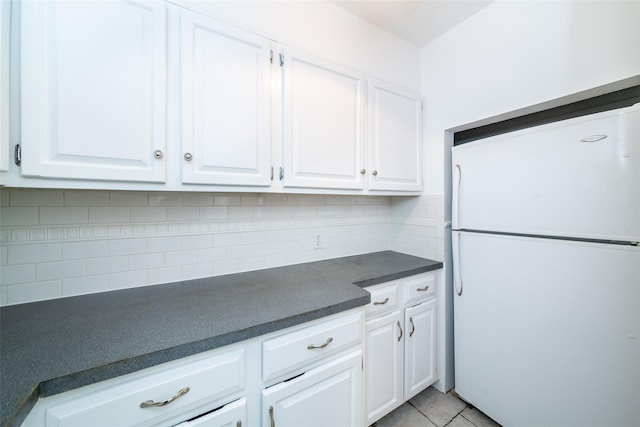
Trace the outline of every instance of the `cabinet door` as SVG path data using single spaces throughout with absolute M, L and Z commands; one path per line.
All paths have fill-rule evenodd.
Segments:
M 21 3 L 21 39 L 22 173 L 29 176 L 77 179 L 154 182 L 164 182 L 166 173 L 164 154 L 166 150 L 166 11 L 164 2 L 124 1 L 29 1 Z
M 368 321 L 365 327 L 366 332 L 365 339 L 365 391 L 366 425 L 370 425 L 400 405 L 403 401 L 403 373 L 404 333 L 402 325 L 402 316 L 400 311 L 395 311 L 385 316 Z
M 230 403 L 207 414 L 176 425 L 175 427 L 239 427 L 246 426 L 246 413 L 247 409 L 246 404 L 246 399 L 242 398 L 234 402 Z
M 421 130 L 422 110 L 420 96 L 403 90 L 382 82 L 369 79 L 369 134 L 368 188 L 374 190 L 420 191 L 422 187 L 422 139 Z
M 0 4 L 0 173 L 8 171 L 9 161 L 9 57 L 10 23 L 11 1 L 2 1 Z M 2 184 L 2 178 L 0 175 L 0 184 Z
M 363 151 L 364 143 L 363 124 L 364 78 L 361 73 L 323 61 L 305 54 L 287 49 L 284 54 L 284 141 L 283 154 L 284 174 L 283 183 L 285 187 L 299 187 L 345 189 L 363 189 L 364 175 L 360 172 L 364 166 Z
M 409 399 L 433 383 L 436 378 L 436 340 L 437 336 L 436 323 L 437 300 L 433 300 L 405 309 L 405 373 L 404 400 Z
M 270 88 L 270 41 L 247 32 L 224 25 L 204 16 L 186 11 L 181 11 L 181 58 L 183 177 L 183 183 L 269 186 L 271 181 L 269 92 Z
M 353 352 L 318 367 L 290 380 L 279 383 L 263 391 L 262 426 L 293 427 L 363 426 L 362 389 L 362 354 L 361 349 Z

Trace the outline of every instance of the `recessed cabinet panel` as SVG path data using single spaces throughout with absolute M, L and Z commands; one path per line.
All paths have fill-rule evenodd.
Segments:
M 22 132 L 23 158 L 22 171 L 24 175 L 59 178 L 159 182 L 165 182 L 166 120 L 166 12 L 164 3 L 136 1 L 58 2 L 21 2 L 21 73 Z
M 400 311 L 395 311 L 385 316 L 368 321 L 366 325 L 365 346 L 365 390 L 366 426 L 371 424 L 404 402 L 403 397 L 403 360 L 404 348 L 402 316 Z
M 363 189 L 364 176 L 360 172 L 363 166 L 363 149 L 364 145 L 363 122 L 364 77 L 358 72 L 326 62 L 302 53 L 289 50 L 284 55 L 284 186 L 345 189 Z
M 421 151 L 421 100 L 419 95 L 408 92 L 385 83 L 369 79 L 369 135 L 370 143 L 368 175 L 368 188 L 374 190 L 394 190 L 417 191 L 422 190 Z
M 433 299 L 424 303 L 405 309 L 405 316 L 405 389 L 404 397 L 407 401 L 436 380 L 436 339 L 437 335 L 436 326 L 437 301 Z
M 269 185 L 271 160 L 269 130 L 270 111 L 269 107 L 270 75 L 270 40 L 219 23 L 204 16 L 186 11 L 181 11 L 181 58 L 183 183 L 239 185 Z
M 263 391 L 262 426 L 295 427 L 359 426 L 363 425 L 362 414 L 362 352 L 358 350 L 331 361 L 307 372 L 303 375 L 288 381 L 280 383 Z

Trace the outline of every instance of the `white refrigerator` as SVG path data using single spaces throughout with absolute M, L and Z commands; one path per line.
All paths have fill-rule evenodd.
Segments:
M 455 392 L 504 426 L 559 427 L 640 427 L 640 217 L 640 103 L 630 107 L 570 119 L 467 143 L 452 149 L 452 231 L 454 306 Z

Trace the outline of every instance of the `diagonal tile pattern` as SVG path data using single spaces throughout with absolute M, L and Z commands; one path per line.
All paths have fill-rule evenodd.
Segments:
M 487 416 L 450 393 L 444 394 L 430 387 L 378 421 L 372 427 L 500 427 L 500 425 Z

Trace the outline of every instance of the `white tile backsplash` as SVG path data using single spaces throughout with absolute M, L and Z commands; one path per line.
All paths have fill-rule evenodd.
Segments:
M 389 249 L 434 259 L 443 259 L 442 196 L 401 197 L 318 195 L 207 193 L 8 189 L 0 189 L 2 204 L 0 219 L 0 305 L 12 304 L 225 274 Z M 313 232 L 322 232 L 323 248 L 313 249 Z

